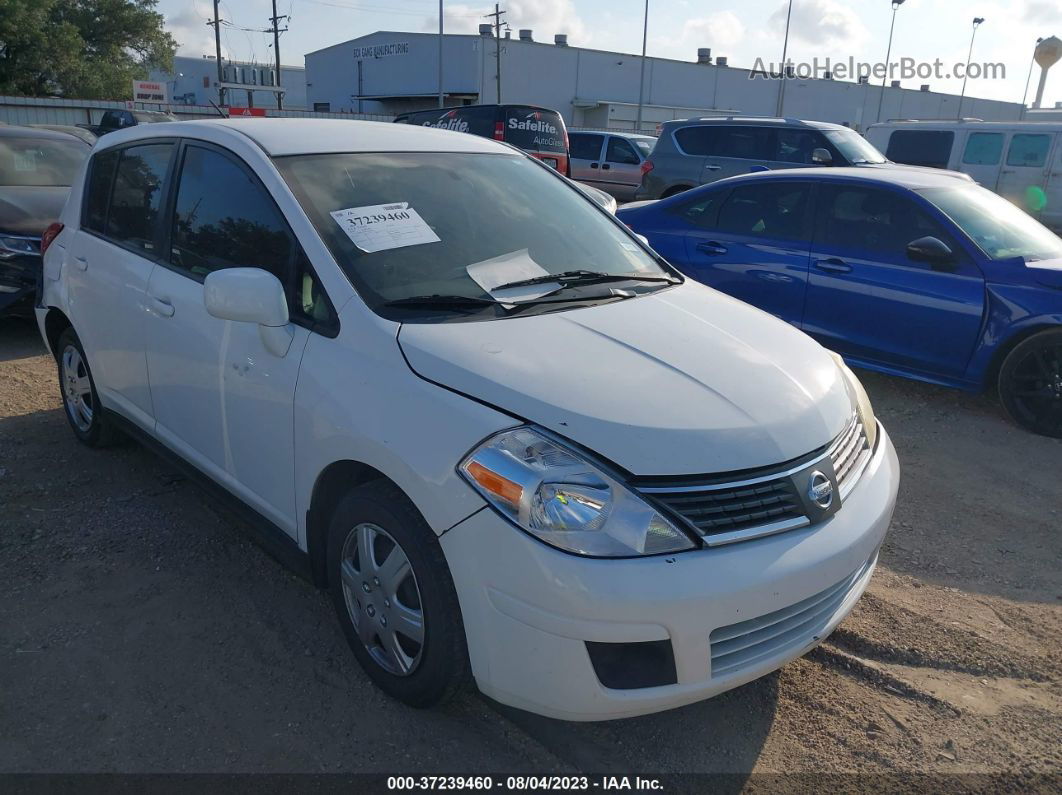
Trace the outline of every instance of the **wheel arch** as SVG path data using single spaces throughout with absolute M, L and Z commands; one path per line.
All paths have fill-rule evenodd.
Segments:
M 46 338 L 53 357 L 58 358 L 58 353 L 57 349 L 59 337 L 65 329 L 72 328 L 73 324 L 65 314 L 59 308 L 51 307 L 46 314 L 44 324 Z
M 382 480 L 392 484 L 404 493 L 400 486 L 376 468 L 361 462 L 347 459 L 333 462 L 324 468 L 317 476 L 311 494 L 310 506 L 306 518 L 306 539 L 313 584 L 324 589 L 328 586 L 327 570 L 327 551 L 329 523 L 332 513 L 339 502 L 353 487 L 377 480 Z
M 1062 328 L 1059 324 L 1044 320 L 1040 320 L 1024 326 L 1017 330 L 998 345 L 985 371 L 983 386 L 987 392 L 998 388 L 998 377 L 1003 364 L 1009 354 L 1020 344 L 1026 340 L 1042 332 Z

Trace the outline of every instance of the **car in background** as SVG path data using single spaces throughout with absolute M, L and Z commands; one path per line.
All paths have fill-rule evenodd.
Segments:
M 632 200 L 641 182 L 641 165 L 649 156 L 656 141 L 654 136 L 614 131 L 575 131 L 569 133 L 569 148 L 572 178 L 591 185 L 610 194 L 620 201 Z
M 50 124 L 29 124 L 28 127 L 39 129 L 46 129 L 71 135 L 78 138 L 91 146 L 98 140 L 98 136 L 88 129 L 74 125 Z
M 563 118 L 556 110 L 530 105 L 506 104 L 487 104 L 462 106 L 404 113 L 397 116 L 393 122 L 462 132 L 509 143 L 570 177 L 568 134 Z
M 778 118 L 726 117 L 677 120 L 663 122 L 660 136 L 649 159 L 642 164 L 642 182 L 635 195 L 638 200 L 664 198 L 697 186 L 729 177 L 757 171 L 820 166 L 851 166 L 875 168 L 896 168 L 883 154 L 851 128 L 831 123 Z M 957 179 L 970 179 L 954 173 Z
M 1024 209 L 1054 231 L 1062 234 L 1062 122 L 988 122 L 970 119 L 937 121 L 900 120 L 871 125 L 866 131 L 868 140 L 885 151 L 888 158 L 894 162 L 964 172 L 984 187 L 1001 195 Z
M 58 218 L 74 180 L 92 148 L 82 140 L 67 133 L 30 127 L 0 125 L 0 314 L 32 315 L 32 299 L 41 275 L 41 238 L 47 227 Z
M 510 706 L 568 720 L 602 720 L 655 712 L 707 698 L 766 674 L 815 648 L 850 612 L 870 582 L 894 509 L 899 479 L 897 454 L 856 376 L 836 356 L 780 321 L 679 275 L 620 222 L 595 207 L 562 176 L 501 142 L 413 126 L 326 119 L 194 120 L 119 132 L 99 141 L 47 245 L 38 326 L 55 360 L 65 415 L 77 440 L 100 447 L 123 428 L 177 458 L 242 510 L 265 544 L 329 592 L 343 633 L 365 673 L 388 694 L 418 708 L 436 704 L 471 684 Z
M 810 334 L 853 365 L 973 391 L 996 386 L 1007 416 L 1030 431 L 1062 437 L 1062 240 L 1009 202 L 982 187 L 933 172 L 840 168 L 767 172 L 728 179 L 666 199 L 619 210 L 616 217 L 647 238 L 654 249 L 686 275 L 769 312 Z
M 117 130 L 130 128 L 142 124 L 163 123 L 177 121 L 177 117 L 171 113 L 160 111 L 117 109 L 111 109 L 104 112 L 99 123 L 95 125 L 89 124 L 80 124 L 76 126 L 86 129 L 98 137 Z

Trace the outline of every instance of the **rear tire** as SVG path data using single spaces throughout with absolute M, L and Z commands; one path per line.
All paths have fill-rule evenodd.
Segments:
M 1017 345 L 1006 357 L 1000 369 L 998 380 L 998 390 L 1005 413 L 1016 424 L 1035 433 L 1062 439 L 1062 329 L 1053 329 L 1035 334 Z
M 84 350 L 73 328 L 68 327 L 60 334 L 56 347 L 59 385 L 65 413 L 72 430 L 79 441 L 91 447 L 98 448 L 109 446 L 121 439 L 121 433 L 109 424 L 102 408 Z
M 451 699 L 469 680 L 469 664 L 464 628 L 456 593 L 438 538 L 403 492 L 389 481 L 377 480 L 354 488 L 336 507 L 329 528 L 327 562 L 329 589 L 340 624 L 357 661 L 375 684 L 392 697 L 416 708 L 430 707 Z

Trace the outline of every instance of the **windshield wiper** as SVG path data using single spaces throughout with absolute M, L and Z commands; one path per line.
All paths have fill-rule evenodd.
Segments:
M 585 270 L 572 270 L 554 274 L 546 274 L 526 279 L 509 282 L 492 288 L 491 293 L 511 288 L 556 282 L 564 286 L 621 281 L 633 281 L 678 283 L 679 280 L 666 276 L 653 276 L 634 274 L 615 274 Z
M 437 294 L 405 297 L 384 302 L 383 306 L 392 307 L 414 307 L 437 308 L 464 309 L 491 306 L 497 306 L 498 302 L 491 299 L 472 296 Z

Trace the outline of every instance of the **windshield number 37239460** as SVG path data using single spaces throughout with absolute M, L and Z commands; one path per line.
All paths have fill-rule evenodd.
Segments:
M 369 224 L 390 221 L 410 220 L 411 216 L 409 212 L 405 210 L 398 211 L 361 216 L 351 216 L 346 219 L 352 226 L 364 226 Z

